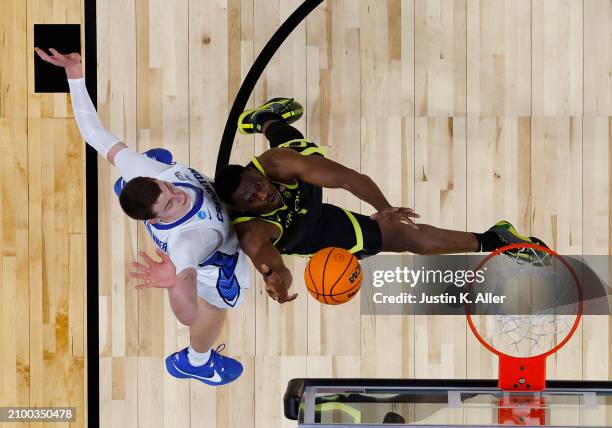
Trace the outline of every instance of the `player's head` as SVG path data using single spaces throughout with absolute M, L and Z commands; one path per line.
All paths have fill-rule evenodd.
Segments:
M 221 200 L 239 211 L 246 211 L 256 213 L 265 213 L 274 210 L 278 205 L 281 200 L 277 190 L 271 181 L 257 170 L 237 165 L 229 165 L 220 171 L 215 178 L 215 188 Z
M 119 199 L 122 208 L 126 214 L 132 218 L 139 220 L 149 220 L 152 224 L 160 220 L 176 218 L 181 213 L 185 211 L 190 202 L 189 197 L 187 194 L 171 183 L 147 177 L 136 177 L 128 182 L 122 190 Z

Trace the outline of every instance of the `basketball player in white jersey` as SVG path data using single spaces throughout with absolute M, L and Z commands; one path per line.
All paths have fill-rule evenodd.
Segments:
M 219 354 L 224 345 L 212 350 L 225 320 L 226 310 L 243 303 L 245 289 L 249 287 L 249 271 L 247 259 L 242 251 L 231 226 L 231 221 L 215 192 L 210 179 L 190 168 L 179 163 L 161 162 L 132 150 L 102 126 L 85 86 L 80 56 L 76 53 L 64 55 L 50 48 L 51 55 L 36 47 L 36 53 L 45 61 L 65 69 L 67 75 L 75 118 L 82 136 L 100 155 L 119 168 L 123 177 L 120 193 L 120 202 L 123 209 L 130 217 L 144 221 L 145 226 L 158 248 L 157 252 L 163 260 L 172 261 L 176 268 L 169 271 L 142 252 L 145 264 L 133 263 L 142 272 L 130 274 L 144 281 L 135 288 L 161 287 L 167 289 L 172 310 L 180 322 L 190 327 L 191 346 L 166 358 L 166 366 L 170 374 L 178 378 L 193 378 L 211 385 L 221 385 L 231 382 L 240 376 L 243 369 L 239 361 Z M 152 281 L 149 272 L 160 276 L 163 281 Z

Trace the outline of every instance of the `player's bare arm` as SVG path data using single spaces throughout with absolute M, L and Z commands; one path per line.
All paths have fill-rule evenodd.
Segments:
M 292 282 L 292 276 L 290 272 L 284 264 L 282 257 L 278 250 L 273 246 L 272 241 L 278 237 L 279 230 L 276 225 L 257 219 L 239 223 L 235 225 L 235 230 L 241 246 L 243 250 L 251 260 L 256 269 L 262 274 L 266 283 L 266 290 L 272 298 L 280 303 L 284 303 L 293 300 L 297 297 L 297 293 L 289 295 L 288 290 L 291 286 Z
M 135 286 L 136 289 L 151 288 L 167 288 L 172 311 L 180 322 L 185 325 L 190 326 L 196 321 L 198 316 L 197 297 L 197 274 L 195 269 L 191 268 L 183 269 L 177 276 L 175 265 L 167 254 L 158 249 L 155 251 L 161 259 L 160 263 L 154 260 L 149 255 L 144 252 L 139 252 L 144 263 L 132 262 L 132 266 L 137 271 L 129 273 L 131 277 L 141 280 L 142 282 Z
M 417 227 L 411 218 L 421 217 L 409 208 L 392 207 L 374 181 L 368 176 L 346 167 L 334 161 L 321 156 L 304 156 L 291 149 L 283 148 L 275 148 L 267 151 L 257 158 L 272 179 L 285 182 L 291 182 L 297 179 L 318 186 L 330 188 L 341 188 L 350 192 L 357 197 L 373 206 L 377 211 L 373 218 L 380 221 L 398 220 Z

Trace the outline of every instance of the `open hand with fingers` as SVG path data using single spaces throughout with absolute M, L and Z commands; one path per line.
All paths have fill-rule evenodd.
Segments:
M 135 286 L 136 289 L 149 288 L 171 288 L 175 286 L 177 282 L 176 267 L 168 255 L 159 249 L 155 249 L 157 254 L 161 259 L 160 263 L 153 260 L 147 253 L 143 252 L 139 253 L 143 260 L 143 263 L 133 262 L 130 265 L 137 270 L 130 272 L 129 276 L 143 280 L 139 284 Z
M 410 208 L 396 207 L 387 207 L 369 217 L 373 219 L 381 222 L 390 221 L 399 221 L 412 227 L 418 230 L 418 224 L 417 226 L 411 218 L 420 218 L 420 215 L 414 212 L 414 210 Z
M 65 69 L 68 78 L 73 79 L 77 79 L 83 77 L 81 61 L 81 57 L 79 53 L 60 54 L 56 49 L 50 48 L 51 55 L 50 55 L 42 49 L 35 47 L 35 51 L 40 58 L 46 62 Z
M 285 275 L 281 275 L 280 273 L 273 271 L 267 265 L 263 264 L 261 266 L 261 271 L 263 274 L 266 285 L 265 290 L 272 299 L 277 301 L 282 304 L 283 303 L 292 301 L 297 298 L 298 294 L 289 295 L 288 289 L 291 285 L 291 275 L 287 269 Z

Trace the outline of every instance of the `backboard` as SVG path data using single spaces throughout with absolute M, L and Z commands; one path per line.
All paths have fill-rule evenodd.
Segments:
M 538 392 L 502 392 L 495 380 L 450 380 L 350 379 L 294 379 L 289 382 L 284 399 L 285 417 L 298 421 L 298 426 L 303 428 L 404 426 L 419 427 L 449 427 L 456 426 L 489 427 L 505 425 L 522 425 L 556 427 L 612 427 L 612 382 L 598 381 L 548 381 L 545 390 Z

